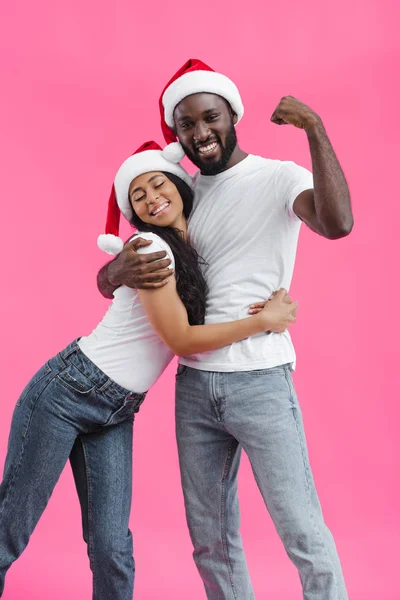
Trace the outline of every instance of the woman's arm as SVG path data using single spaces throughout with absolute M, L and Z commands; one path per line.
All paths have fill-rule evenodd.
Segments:
M 138 290 L 141 302 L 152 325 L 165 344 L 177 355 L 185 355 L 215 350 L 253 335 L 266 331 L 283 332 L 291 324 L 295 322 L 297 303 L 288 302 L 286 291 L 281 290 L 268 302 L 263 310 L 257 315 L 231 322 L 196 326 L 189 326 L 186 309 L 177 292 L 175 277 L 171 277 L 167 285 L 157 289 L 142 289 Z

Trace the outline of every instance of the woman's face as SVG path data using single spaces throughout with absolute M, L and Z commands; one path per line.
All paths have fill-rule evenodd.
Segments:
M 182 221 L 184 223 L 183 208 L 183 203 L 180 195 L 175 185 L 161 172 L 153 171 L 141 175 L 132 180 L 129 189 L 129 197 L 133 210 L 143 222 L 156 225 L 163 227 L 171 226 L 181 228 Z

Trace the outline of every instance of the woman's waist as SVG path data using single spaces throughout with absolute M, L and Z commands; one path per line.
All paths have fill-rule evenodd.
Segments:
M 108 339 L 99 339 L 92 333 L 91 335 L 80 339 L 78 344 L 83 353 L 100 369 L 109 377 L 124 387 L 141 392 L 148 390 L 158 378 L 174 356 L 167 346 L 156 336 L 144 340 L 134 339 L 125 339 L 123 343 L 118 338 Z

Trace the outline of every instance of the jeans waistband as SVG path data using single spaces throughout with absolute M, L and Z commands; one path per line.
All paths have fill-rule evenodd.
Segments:
M 66 362 L 71 362 L 89 379 L 94 383 L 100 392 L 105 392 L 112 395 L 124 396 L 128 399 L 138 400 L 144 398 L 147 393 L 135 393 L 121 386 L 110 378 L 85 355 L 78 345 L 79 338 L 72 342 L 57 355 L 58 362 L 65 366 Z

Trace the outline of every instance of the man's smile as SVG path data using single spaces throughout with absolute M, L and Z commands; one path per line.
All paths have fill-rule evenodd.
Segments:
M 218 151 L 219 146 L 219 142 L 216 140 L 212 140 L 214 141 L 204 143 L 202 144 L 197 144 L 195 147 L 197 154 L 198 154 L 203 157 L 212 158 L 210 157 L 215 157 Z

